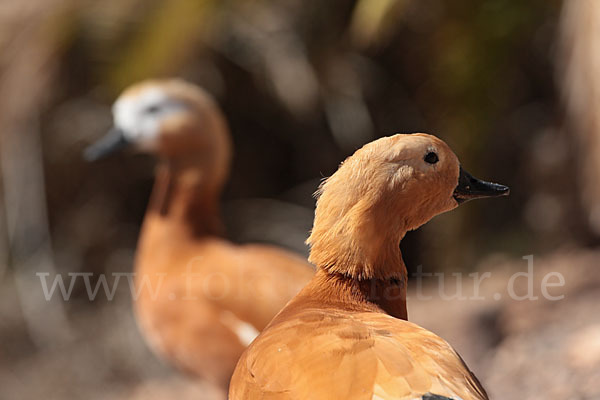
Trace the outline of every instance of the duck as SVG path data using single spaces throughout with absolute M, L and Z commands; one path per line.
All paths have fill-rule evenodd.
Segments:
M 484 388 L 455 350 L 441 337 L 409 321 L 406 306 L 407 271 L 398 245 L 407 232 L 416 229 L 437 215 L 451 210 L 470 199 L 508 195 L 509 187 L 476 179 L 463 169 L 457 157 L 446 143 L 434 135 L 422 134 L 398 134 L 378 139 L 363 146 L 341 164 L 336 172 L 320 185 L 313 227 L 307 242 L 310 246 L 309 260 L 318 268 L 314 277 L 279 313 L 243 353 L 232 376 L 229 392 L 230 400 L 281 399 L 368 399 L 479 400 L 488 399 Z
M 134 313 L 141 332 L 152 350 L 179 370 L 212 383 L 226 392 L 235 365 L 242 352 L 275 315 L 314 276 L 314 268 L 303 258 L 291 252 L 271 245 L 255 244 L 238 245 L 226 240 L 219 212 L 219 197 L 228 173 L 232 144 L 226 120 L 213 98 L 197 85 L 178 79 L 142 81 L 125 89 L 115 102 L 112 109 L 114 124 L 106 135 L 85 150 L 84 157 L 89 161 L 95 161 L 128 147 L 157 157 L 154 185 L 139 237 L 134 263 Z

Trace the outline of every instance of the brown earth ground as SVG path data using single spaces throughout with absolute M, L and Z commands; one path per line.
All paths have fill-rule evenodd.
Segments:
M 453 345 L 484 384 L 493 399 L 547 400 L 586 399 L 600 399 L 600 255 L 600 251 L 563 250 L 551 255 L 534 258 L 533 294 L 538 300 L 515 300 L 509 294 L 509 282 L 513 273 L 527 270 L 527 261 L 493 257 L 479 264 L 479 273 L 490 272 L 490 276 L 483 279 L 478 293 L 482 299 L 474 299 L 474 279 L 464 274 L 461 298 L 442 298 L 457 294 L 456 277 L 447 276 L 442 294 L 437 278 L 428 278 L 418 294 L 414 278 L 409 284 L 409 316 L 411 320 L 437 333 Z M 196 382 L 181 376 L 159 361 L 148 351 L 135 326 L 128 296 L 117 294 L 114 301 L 91 307 L 86 304 L 69 313 L 73 338 L 62 345 L 35 345 L 28 337 L 27 325 L 21 315 L 11 277 L 5 277 L 0 288 L 0 398 L 15 400 L 36 398 L 105 400 L 112 399 L 224 399 L 224 394 L 207 384 Z M 540 287 L 544 276 L 556 271 L 564 277 L 565 286 L 548 288 L 550 296 L 565 296 L 560 300 L 545 299 Z M 514 293 L 524 296 L 529 286 L 525 276 L 514 279 Z M 559 277 L 554 275 L 549 282 L 556 283 Z

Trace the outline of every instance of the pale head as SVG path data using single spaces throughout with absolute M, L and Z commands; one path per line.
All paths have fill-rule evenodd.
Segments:
M 461 170 L 458 158 L 445 142 L 431 135 L 423 134 L 398 135 L 379 139 L 364 146 L 341 164 L 337 172 L 325 181 L 320 188 L 313 230 L 308 240 L 311 247 L 310 261 L 319 267 L 359 278 L 388 278 L 402 273 L 398 269 L 402 262 L 398 244 L 406 232 L 417 228 L 438 214 L 454 209 L 462 199 L 462 189 L 459 185 L 459 178 L 466 174 L 474 182 L 490 185 L 487 193 L 479 192 L 470 198 L 507 194 L 508 188 L 477 180 Z M 471 185 L 464 190 L 472 190 Z
M 88 149 L 85 156 L 89 159 L 101 158 L 124 145 L 128 145 L 137 150 L 156 154 L 160 157 L 174 159 L 190 156 L 211 155 L 217 154 L 228 160 L 230 147 L 228 129 L 220 110 L 211 97 L 203 90 L 197 86 L 178 79 L 168 79 L 164 80 L 150 80 L 135 84 L 126 89 L 115 102 L 112 109 L 114 125 L 110 133 L 102 140 Z
M 179 96 L 169 93 L 168 89 L 169 85 L 158 82 L 152 82 L 133 86 L 124 92 L 114 103 L 112 109 L 114 121 L 114 127 L 122 132 L 123 136 L 127 141 L 135 144 L 139 149 L 151 151 L 158 149 L 161 127 L 169 118 L 185 116 L 191 111 L 191 105 Z

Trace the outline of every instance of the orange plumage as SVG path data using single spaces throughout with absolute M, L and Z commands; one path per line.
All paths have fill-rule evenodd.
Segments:
M 473 198 L 508 194 L 508 188 L 475 179 L 461 169 L 457 158 L 445 143 L 429 134 L 413 134 L 383 138 L 366 145 L 343 163 L 335 174 L 325 181 L 320 190 L 313 229 L 308 242 L 311 246 L 311 260 L 317 267 L 318 272 L 307 286 L 282 310 L 242 355 L 232 378 L 229 399 L 443 399 L 482 400 L 488 398 L 484 390 L 457 353 L 440 337 L 406 320 L 406 270 L 398 246 L 405 233 L 420 226 L 436 215 L 454 208 L 461 202 Z
M 265 245 L 235 245 L 222 238 L 222 228 L 219 216 L 219 194 L 228 172 L 230 153 L 230 140 L 225 120 L 211 98 L 199 88 L 179 80 L 143 82 L 128 89 L 119 98 L 113 108 L 115 127 L 111 134 L 87 151 L 87 158 L 94 159 L 126 144 L 131 144 L 141 150 L 157 154 L 159 159 L 154 189 L 143 225 L 135 261 L 136 287 L 140 297 L 135 302 L 135 311 L 142 332 L 151 346 L 156 352 L 181 369 L 226 388 L 237 360 L 244 349 L 275 315 L 314 275 L 313 267 L 300 257 L 278 248 Z

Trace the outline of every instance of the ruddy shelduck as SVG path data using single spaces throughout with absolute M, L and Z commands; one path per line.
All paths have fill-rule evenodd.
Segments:
M 246 347 L 277 313 L 314 276 L 314 268 L 302 258 L 282 249 L 266 245 L 236 245 L 222 238 L 223 229 L 219 215 L 219 196 L 228 172 L 231 149 L 229 132 L 224 118 L 214 101 L 201 88 L 180 80 L 157 80 L 143 82 L 130 87 L 118 98 L 113 107 L 114 127 L 109 134 L 86 150 L 86 159 L 95 160 L 128 145 L 157 155 L 156 181 L 141 231 L 135 262 L 135 288 L 139 296 L 134 303 L 136 316 L 142 332 L 153 350 L 184 371 L 213 382 L 226 390 L 236 362 Z
M 447 342 L 433 333 L 407 321 L 406 296 L 407 273 L 398 244 L 407 231 L 416 229 L 438 214 L 451 210 L 466 200 L 508 194 L 508 187 L 478 180 L 462 169 L 456 156 L 443 140 L 427 134 L 398 134 L 379 139 L 366 145 L 342 163 L 337 172 L 325 181 L 319 189 L 314 225 L 308 241 L 311 247 L 310 261 L 317 266 L 317 273 L 311 281 L 275 318 L 243 354 L 232 377 L 229 394 L 231 400 L 280 399 L 452 399 L 456 400 L 487 399 L 485 391 L 460 357 Z

